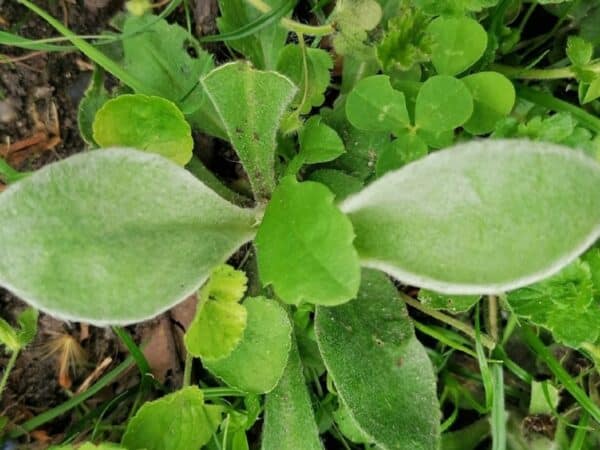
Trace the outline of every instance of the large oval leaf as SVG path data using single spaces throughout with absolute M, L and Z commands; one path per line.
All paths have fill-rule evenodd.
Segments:
M 523 140 L 487 140 L 472 142 L 436 153 L 384 176 L 342 204 L 342 209 L 350 215 L 357 236 L 355 243 L 364 265 L 379 268 L 407 283 L 450 294 L 469 294 L 498 293 L 528 284 L 549 276 L 573 260 L 600 236 L 600 165 L 583 154 L 569 148 Z
M 439 421 L 440 415 L 433 368 L 424 348 L 415 337 L 405 306 L 399 298 L 394 286 L 383 273 L 364 269 L 361 288 L 355 300 L 333 308 L 317 307 L 315 322 L 315 331 L 323 359 L 343 404 L 347 407 L 347 413 L 356 425 L 381 448 L 387 450 L 434 450 L 438 448 L 440 433 Z
M 87 321 L 96 324 L 132 323 L 150 318 L 195 292 L 217 264 L 221 263 L 242 244 L 252 238 L 255 212 L 238 208 L 228 203 L 183 169 L 160 156 L 128 149 L 105 149 L 77 155 L 46 167 L 10 187 L 0 195 L 0 247 L 2 251 L 0 262 L 0 284 L 38 308 L 63 319 Z

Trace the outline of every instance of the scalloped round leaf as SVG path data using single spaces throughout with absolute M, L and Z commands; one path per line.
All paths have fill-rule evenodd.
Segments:
M 355 127 L 361 130 L 368 131 L 396 132 L 410 124 L 410 120 L 404 94 L 392 88 L 389 77 L 385 75 L 375 75 L 359 81 L 347 97 L 345 108 L 348 121 Z
M 130 147 L 161 155 L 182 166 L 188 163 L 192 156 L 193 142 L 190 126 L 185 119 L 183 114 L 174 103 L 163 98 L 138 94 L 128 94 L 119 96 L 105 102 L 97 112 L 93 124 L 93 136 L 96 143 L 102 147 Z
M 153 401 L 144 403 L 128 424 L 122 442 L 125 447 L 130 450 L 184 450 L 197 449 L 208 443 L 220 424 L 223 408 L 215 405 L 205 405 L 202 391 L 197 386 L 189 386 Z
M 299 134 L 300 153 L 299 154 L 303 161 L 308 164 L 314 164 L 331 161 L 345 152 L 345 149 L 343 141 L 334 129 L 325 124 L 319 116 L 313 116 L 307 120 Z
M 415 108 L 415 121 L 417 126 L 427 131 L 440 132 L 451 130 L 464 124 L 471 116 L 473 112 L 473 98 L 469 90 L 463 82 L 451 76 L 437 75 L 426 80 L 421 87 L 417 96 Z
M 353 422 L 364 434 L 361 438 L 375 442 L 378 448 L 389 450 L 437 450 L 440 438 L 440 412 L 436 389 L 436 377 L 431 363 L 424 348 L 416 338 L 405 306 L 399 297 L 395 287 L 384 274 L 371 270 L 364 270 L 361 288 L 355 300 L 333 308 L 317 306 L 315 321 L 315 331 L 319 347 L 330 377 L 334 382 L 338 394 Z
M 247 324 L 247 313 L 245 307 L 239 303 L 223 301 L 206 300 L 200 305 L 200 309 L 193 320 L 184 337 L 185 346 L 188 352 L 194 356 L 202 358 L 207 361 L 220 359 L 229 355 L 241 341 Z
M 529 284 L 551 275 L 572 261 L 600 237 L 600 165 L 580 151 L 552 144 L 522 140 L 487 140 L 465 143 L 430 155 L 382 177 L 357 194 L 345 200 L 340 207 L 351 219 L 357 236 L 355 242 L 363 265 L 378 268 L 409 284 L 448 294 L 494 294 Z
M 252 239 L 257 211 L 241 209 L 225 201 L 186 170 L 157 155 L 128 149 L 103 149 L 76 155 L 45 167 L 5 190 L 0 196 L 0 247 L 4 251 L 0 263 L 0 284 L 37 308 L 59 318 L 101 325 L 133 323 L 151 318 L 197 291 L 215 266 L 223 262 L 242 244 Z
M 508 115 L 512 110 L 514 106 L 516 97 L 515 89 L 511 81 L 503 75 L 497 72 L 481 72 L 469 75 L 461 79 L 470 91 L 473 97 L 473 112 L 470 118 L 463 126 L 469 133 L 477 135 L 488 133 L 494 130 L 497 122 Z
M 228 385 L 241 391 L 256 394 L 261 394 L 269 392 L 275 388 L 285 369 L 291 345 L 291 337 L 292 327 L 286 312 L 277 302 L 261 297 L 246 299 L 243 304 L 247 311 L 247 323 L 242 340 L 229 356 L 213 361 L 203 360 L 204 366 Z
M 478 61 L 484 53 L 487 47 L 487 33 L 477 20 L 467 17 L 446 17 L 442 16 L 431 21 L 427 28 L 427 32 L 431 39 L 431 60 L 438 74 L 445 75 L 456 75 L 466 70 Z
M 294 177 L 288 176 L 283 179 L 276 190 L 266 210 L 255 240 L 260 278 L 264 285 L 272 284 L 275 291 L 280 298 L 287 303 L 298 304 L 304 301 L 309 303 L 329 305 L 344 303 L 355 296 L 360 283 L 360 265 L 357 253 L 352 244 L 354 234 L 350 220 L 334 205 L 334 195 L 324 186 L 319 183 L 309 182 L 299 183 Z

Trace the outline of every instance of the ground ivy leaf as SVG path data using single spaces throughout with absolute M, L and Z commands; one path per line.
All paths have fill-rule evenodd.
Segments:
M 360 80 L 348 96 L 345 107 L 348 120 L 354 127 L 366 131 L 397 132 L 407 126 L 410 122 L 404 94 L 392 88 L 389 77 L 385 75 L 376 75 Z
M 133 418 L 129 422 L 121 443 L 129 450 L 188 450 L 202 447 L 210 441 L 221 420 L 221 412 L 213 409 L 208 410 L 204 404 L 203 394 L 201 390 L 194 386 L 190 386 L 160 398 L 154 401 L 144 403 Z
M 467 17 L 447 17 L 443 16 L 435 19 L 428 25 L 427 31 L 431 39 L 431 60 L 437 72 L 442 75 L 456 75 L 466 70 L 481 58 L 487 48 L 487 34 L 484 28 L 474 19 Z
M 374 29 L 378 24 L 382 17 L 382 11 L 381 7 L 376 0 L 341 0 L 336 2 L 335 8 L 330 16 L 330 20 L 336 24 L 336 32 L 333 37 L 333 45 L 337 54 L 343 55 L 358 54 L 364 57 L 373 49 L 367 43 L 367 32 Z
M 226 357 L 215 361 L 203 360 L 204 366 L 230 386 L 245 392 L 257 394 L 267 393 L 274 389 L 282 375 L 286 366 L 291 345 L 291 336 L 292 328 L 286 312 L 277 302 L 261 297 L 246 299 L 243 304 L 247 310 L 247 323 L 242 340 L 232 353 Z
M 299 134 L 300 155 L 304 162 L 308 164 L 314 164 L 331 161 L 345 152 L 344 143 L 335 130 L 325 124 L 319 116 L 312 116 L 305 124 Z
M 418 135 L 407 130 L 399 134 L 398 137 L 387 145 L 383 147 L 377 161 L 376 168 L 377 177 L 379 177 L 388 172 L 400 168 L 408 163 L 424 157 L 428 152 L 428 147 Z
M 352 220 L 357 237 L 355 243 L 363 264 L 383 270 L 410 284 L 449 294 L 469 294 L 498 293 L 537 281 L 552 274 L 573 260 L 600 236 L 600 165 L 583 153 L 555 145 L 521 140 L 488 140 L 470 142 L 428 156 L 397 171 L 389 173 L 342 203 L 341 208 Z
M 272 284 L 277 295 L 287 303 L 299 304 L 303 301 L 316 304 L 332 305 L 346 302 L 355 296 L 360 282 L 360 271 L 358 257 L 352 243 L 354 235 L 350 221 L 334 206 L 334 195 L 321 184 L 313 182 L 298 183 L 294 177 L 288 176 L 281 181 L 266 210 L 255 240 L 260 278 L 264 285 Z
M 229 355 L 241 341 L 247 324 L 247 313 L 244 306 L 233 302 L 220 302 L 212 300 L 206 300 L 198 307 L 200 308 L 185 335 L 185 344 L 187 351 L 196 357 L 200 357 L 207 361 L 220 359 Z
M 290 44 L 283 48 L 279 56 L 277 67 L 277 71 L 288 77 L 299 89 L 292 105 L 296 107 L 302 104 L 300 113 L 305 114 L 309 113 L 311 109 L 322 105 L 325 99 L 324 94 L 330 83 L 330 71 L 333 67 L 333 61 L 329 53 L 322 49 L 306 47 L 306 59 L 308 74 L 308 83 L 306 83 L 304 69 L 304 65 L 301 46 L 294 44 Z M 306 95 L 306 101 L 302 100 Z
M 323 359 L 341 400 L 348 408 L 349 413 L 361 430 L 383 449 L 435 450 L 439 444 L 440 434 L 439 424 L 440 414 L 432 365 L 423 347 L 416 339 L 405 306 L 398 296 L 394 285 L 381 273 L 365 269 L 358 298 L 335 308 L 317 307 L 315 322 L 315 331 Z M 377 383 L 367 382 L 377 373 Z
M 501 74 L 496 72 L 479 72 L 462 78 L 462 80 L 470 91 L 473 97 L 473 112 L 470 119 L 463 125 L 466 130 L 471 133 L 476 135 L 489 133 L 493 131 L 498 121 L 509 114 L 513 109 L 516 97 L 514 87 L 511 81 Z
M 130 147 L 161 155 L 182 166 L 188 163 L 192 156 L 193 142 L 190 125 L 186 121 L 183 114 L 174 103 L 163 98 L 137 94 L 132 95 L 121 95 L 104 103 L 101 109 L 96 113 L 93 125 L 94 139 L 101 147 Z
M 277 22 L 263 28 L 249 36 L 239 39 L 228 41 L 228 45 L 248 58 L 257 68 L 269 70 L 275 69 L 278 58 L 286 42 L 288 31 Z M 218 29 L 222 34 L 235 31 L 257 19 L 263 14 L 246 0 L 219 0 L 221 15 L 217 20 Z M 277 8 L 283 4 L 285 0 L 264 0 L 264 3 L 272 8 Z
M 438 75 L 429 78 L 423 84 L 417 96 L 415 108 L 415 121 L 417 126 L 428 131 L 442 131 L 451 130 L 465 123 L 471 116 L 473 112 L 473 98 L 469 90 L 462 81 L 450 76 Z
M 477 295 L 448 295 L 442 294 L 426 289 L 421 289 L 418 295 L 418 299 L 424 304 L 435 309 L 442 309 L 447 310 L 453 313 L 465 312 L 467 311 L 480 300 L 481 296 Z
M 264 425 L 262 435 L 262 450 L 322 450 L 323 446 L 319 438 L 319 434 L 309 394 L 304 376 L 302 364 L 295 339 L 292 339 L 292 345 L 286 369 L 276 388 L 267 395 L 265 403 Z
M 252 238 L 256 211 L 240 209 L 228 203 L 182 168 L 157 155 L 127 149 L 104 149 L 77 155 L 47 166 L 9 187 L 0 196 L 0 246 L 5 254 L 0 263 L 0 284 L 38 308 L 60 318 L 99 324 L 123 324 L 149 319 L 187 297 L 199 288 L 216 265 L 221 263 L 241 245 Z
M 298 90 L 289 79 L 275 72 L 257 71 L 245 62 L 235 62 L 220 66 L 200 81 L 221 118 L 230 140 L 238 155 L 247 173 L 256 197 L 261 199 L 268 198 L 275 185 L 275 177 L 274 168 L 277 131 L 284 113 Z

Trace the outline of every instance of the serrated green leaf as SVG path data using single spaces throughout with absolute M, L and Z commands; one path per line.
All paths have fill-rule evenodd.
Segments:
M 247 313 L 244 306 L 234 302 L 220 302 L 212 300 L 207 300 L 199 305 L 199 310 L 184 336 L 184 340 L 187 351 L 194 356 L 202 358 L 207 361 L 216 360 L 223 358 L 229 355 L 241 341 L 247 324 Z
M 18 340 L 21 348 L 23 348 L 30 344 L 34 339 L 37 333 L 37 324 L 39 313 L 37 309 L 29 307 L 31 308 L 27 308 L 19 314 L 17 321 L 19 325 L 19 329 L 17 333 Z
M 300 113 L 305 114 L 309 113 L 311 109 L 322 105 L 325 99 L 324 94 L 330 83 L 330 71 L 333 67 L 333 61 L 329 53 L 324 50 L 317 48 L 306 47 L 306 56 L 307 82 L 304 71 L 304 60 L 301 47 L 299 45 L 291 44 L 283 48 L 279 56 L 277 67 L 277 71 L 288 77 L 299 89 L 293 102 L 294 107 L 301 105 Z
M 244 38 L 227 41 L 230 46 L 248 58 L 258 69 L 275 70 L 279 55 L 285 45 L 288 33 L 286 29 L 276 22 Z M 221 16 L 216 20 L 220 33 L 229 33 L 237 30 L 260 17 L 262 13 L 248 2 L 244 0 L 219 0 Z M 280 7 L 285 0 L 265 0 L 264 3 L 273 9 Z
M 600 191 L 600 165 L 582 153 L 550 144 L 516 140 L 489 140 L 470 142 L 436 153 L 380 178 L 361 192 L 345 200 L 340 207 L 351 219 L 357 236 L 355 243 L 363 265 L 381 269 L 407 283 L 449 294 L 471 294 L 498 293 L 534 282 L 551 275 L 570 262 L 600 236 L 600 198 L 596 193 Z
M 479 72 L 462 78 L 462 80 L 470 91 L 473 98 L 473 112 L 470 119 L 462 126 L 469 132 L 476 135 L 488 133 L 494 130 L 497 122 L 502 118 L 508 115 L 513 109 L 516 97 L 515 90 L 512 82 L 503 75 L 496 72 Z
M 311 401 L 304 376 L 303 367 L 294 338 L 286 369 L 276 388 L 267 395 L 265 403 L 264 425 L 262 435 L 262 450 L 322 450 L 323 446 L 319 438 L 319 431 L 317 427 Z
M 408 113 L 404 94 L 392 88 L 389 77 L 384 75 L 375 75 L 359 81 L 348 96 L 345 107 L 348 120 L 353 126 L 361 130 L 377 132 L 392 132 L 397 133 L 411 123 Z
M 383 449 L 436 450 L 439 443 L 440 433 L 439 424 L 440 414 L 435 385 L 435 374 L 424 348 L 416 339 L 404 304 L 398 297 L 395 287 L 382 273 L 365 269 L 358 298 L 336 308 L 316 307 L 315 330 L 323 359 L 338 393 L 358 427 Z M 364 381 L 373 379 L 373 374 L 377 375 L 377 383 Z
M 567 56 L 573 65 L 578 66 L 582 66 L 586 65 L 590 62 L 593 55 L 593 45 L 589 42 L 579 36 L 569 36 L 567 40 L 566 52 Z
M 319 116 L 312 116 L 305 124 L 299 134 L 300 156 L 305 163 L 310 164 L 316 164 L 330 161 L 336 158 L 345 152 L 344 144 L 337 132 L 323 122 Z
M 474 19 L 467 17 L 438 17 L 428 25 L 427 31 L 432 40 L 431 49 L 431 60 L 439 75 L 456 75 L 463 72 L 477 62 L 485 52 L 487 45 L 487 34 L 484 28 Z
M 360 281 L 360 269 L 357 255 L 352 244 L 354 235 L 350 221 L 334 206 L 334 196 L 323 185 L 312 182 L 298 183 L 295 178 L 289 176 L 283 179 L 274 193 L 266 211 L 255 240 L 260 278 L 264 285 L 271 284 L 278 296 L 287 303 L 298 304 L 305 302 L 317 304 L 334 305 L 348 301 L 356 295 Z
M 417 96 L 415 108 L 415 122 L 417 126 L 428 131 L 440 132 L 453 129 L 464 124 L 471 116 L 473 112 L 473 98 L 469 90 L 462 81 L 450 76 L 438 75 L 429 78 L 423 84 Z
M 355 54 L 364 57 L 375 51 L 367 44 L 368 32 L 376 27 L 382 18 L 382 11 L 380 6 L 376 0 L 340 0 L 336 2 L 335 8 L 330 17 L 330 21 L 336 24 L 336 32 L 333 37 L 333 45 L 337 54 L 345 56 Z
M 257 71 L 245 62 L 235 62 L 220 66 L 200 81 L 221 118 L 230 140 L 238 155 L 247 173 L 255 195 L 259 199 L 268 198 L 275 185 L 275 173 L 274 168 L 277 132 L 282 118 L 297 90 L 291 81 L 276 72 Z
M 590 271 L 592 279 L 593 289 L 593 293 L 594 297 L 600 297 L 600 248 L 593 248 L 587 252 L 583 255 L 581 259 L 589 265 Z
M 120 324 L 146 320 L 167 309 L 196 291 L 216 265 L 221 263 L 241 245 L 252 239 L 255 211 L 238 208 L 228 203 L 183 169 L 158 155 L 126 149 L 104 149 L 77 155 L 47 166 L 21 181 L 12 185 L 0 195 L 0 246 L 5 253 L 0 263 L 0 283 L 34 306 L 57 317 L 97 324 Z
M 96 113 L 111 97 L 104 87 L 104 78 L 102 70 L 96 67 L 94 70 L 90 83 L 85 93 L 78 106 L 77 113 L 77 117 L 79 129 L 81 136 L 89 146 L 98 146 L 93 137 L 93 124 Z
M 208 298 L 221 302 L 238 302 L 242 300 L 247 288 L 248 278 L 244 272 L 226 264 L 223 264 L 216 267 L 211 274 L 210 278 L 205 287 L 203 287 L 202 291 L 206 290 Z
M 21 350 L 20 341 L 18 337 L 17 332 L 10 324 L 0 317 L 0 343 L 6 346 L 9 351 L 14 352 Z
M 128 147 L 158 154 L 182 166 L 188 163 L 192 156 L 193 142 L 191 130 L 182 113 L 173 102 L 160 97 L 154 97 L 138 94 L 132 95 L 122 95 L 108 101 L 97 111 L 93 125 L 94 141 L 102 147 Z
M 199 448 L 210 441 L 221 420 L 222 407 L 210 408 L 204 405 L 204 399 L 202 391 L 194 386 L 190 386 L 153 401 L 144 403 L 133 418 L 129 422 L 122 441 L 123 445 L 129 450 L 187 450 Z
M 335 195 L 336 201 L 340 201 L 350 195 L 360 191 L 364 185 L 361 180 L 342 171 L 334 169 L 320 169 L 313 172 L 308 176 L 309 180 L 315 181 L 325 185 Z
M 247 323 L 242 340 L 232 353 L 226 357 L 215 361 L 209 361 L 203 360 L 204 366 L 230 386 L 245 392 L 259 394 L 270 392 L 275 388 L 285 369 L 291 345 L 291 336 L 292 328 L 286 312 L 275 301 L 260 297 L 246 299 L 243 304 L 247 310 Z
M 419 136 L 410 132 L 406 131 L 399 134 L 395 140 L 384 146 L 377 161 L 376 170 L 377 176 L 379 177 L 390 171 L 395 170 L 411 162 L 421 158 L 427 155 L 428 147 Z
M 435 309 L 443 309 L 455 313 L 463 312 L 467 311 L 480 300 L 481 297 L 477 295 L 445 295 L 426 289 L 421 289 L 418 295 L 418 299 L 424 304 Z

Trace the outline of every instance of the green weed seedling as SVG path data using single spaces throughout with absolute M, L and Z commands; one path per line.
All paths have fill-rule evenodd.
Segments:
M 0 195 L 0 284 L 37 309 L 61 319 L 115 327 L 149 320 L 195 294 L 198 308 L 184 338 L 187 354 L 183 388 L 141 405 L 122 428 L 120 445 L 86 443 L 79 449 L 174 450 L 244 450 L 260 417 L 262 450 L 323 450 L 322 433 L 327 432 L 348 448 L 399 450 L 473 449 L 490 436 L 495 450 L 505 450 L 511 425 L 504 398 L 514 393 L 504 383 L 504 366 L 535 392 L 535 412 L 555 413 L 558 388 L 550 383 L 536 386 L 532 375 L 511 360 L 504 348 L 521 319 L 550 331 L 555 341 L 582 351 L 599 362 L 600 252 L 594 245 L 600 236 L 600 120 L 587 110 L 558 99 L 549 92 L 514 83 L 512 79 L 576 79 L 580 103 L 594 105 L 600 95 L 598 68 L 591 36 L 572 36 L 562 49 L 564 68 L 537 69 L 495 63 L 518 46 L 521 29 L 510 22 L 512 2 L 488 0 L 457 1 L 419 0 L 406 1 L 338 0 L 330 10 L 321 2 L 311 2 L 315 26 L 292 20 L 293 1 L 220 0 L 219 35 L 206 37 L 242 57 L 218 65 L 189 30 L 165 19 L 181 2 L 173 0 L 159 17 L 136 9 L 113 20 L 119 33 L 93 44 L 77 36 L 29 0 L 19 1 L 52 25 L 97 66 L 79 110 L 80 131 L 90 149 L 22 176 L 3 164 L 0 173 L 9 186 Z M 212 174 L 194 153 L 193 129 L 230 143 L 248 177 L 235 191 Z M 558 363 L 536 334 L 524 326 L 519 339 L 534 350 L 585 412 L 579 423 L 600 419 L 600 408 Z M 447 372 L 453 351 L 467 355 L 481 370 L 475 377 L 481 391 L 474 394 Z M 28 341 L 0 321 L 3 344 L 15 355 Z M 451 428 L 463 406 L 490 417 L 458 430 Z M 1 33 L 0 42 L 31 49 L 57 47 Z M 192 383 L 193 357 L 221 388 Z M 407 304 L 452 327 L 441 327 L 409 319 Z M 332 84 L 333 52 L 343 60 L 340 84 Z M 481 331 L 478 301 L 488 295 L 486 334 Z M 475 306 L 474 327 L 439 310 L 462 315 Z M 114 92 L 104 88 L 104 73 L 114 75 L 122 84 Z M 420 289 L 417 300 L 399 291 L 393 281 Z M 414 328 L 438 342 L 435 351 L 418 341 Z M 242 271 L 224 264 L 241 249 Z M 503 331 L 498 329 L 498 307 L 511 314 Z M 554 395 L 550 406 L 543 404 L 541 388 Z M 441 423 L 443 405 L 455 408 Z M 571 442 L 586 438 L 578 430 Z

